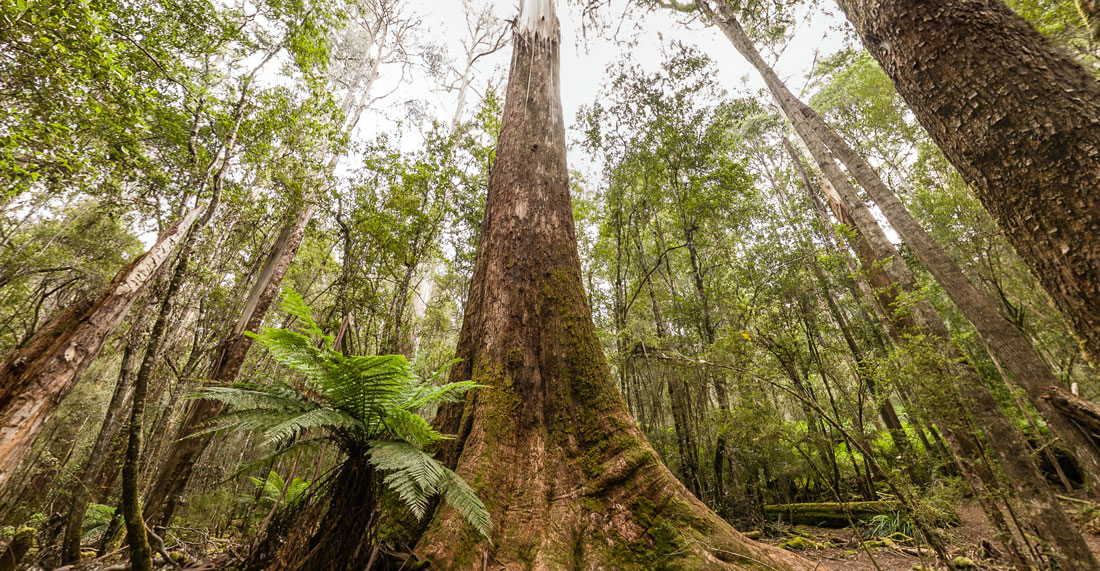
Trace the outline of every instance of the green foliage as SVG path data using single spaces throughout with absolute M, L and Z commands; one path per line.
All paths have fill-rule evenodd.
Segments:
M 297 477 L 293 478 L 289 484 L 276 472 L 272 469 L 266 478 L 249 477 L 260 493 L 262 502 L 273 505 L 282 499 L 283 506 L 292 506 L 305 496 L 312 482 Z
M 85 514 L 82 531 L 84 537 L 106 530 L 116 511 L 116 507 L 102 504 L 90 503 Z
M 438 493 L 481 533 L 487 535 L 490 527 L 488 512 L 473 490 L 452 471 L 437 461 L 423 448 L 446 437 L 437 432 L 416 412 L 426 405 L 458 401 L 466 391 L 479 386 L 467 381 L 432 386 L 435 375 L 423 383 L 412 374 L 409 362 L 401 355 L 369 356 L 346 356 L 330 348 L 333 338 L 323 334 L 301 296 L 289 290 L 283 294 L 283 308 L 295 318 L 296 329 L 265 328 L 260 334 L 251 334 L 281 364 L 303 375 L 299 385 L 246 383 L 208 387 L 198 391 L 194 397 L 217 400 L 229 405 L 230 411 L 212 421 L 206 431 L 254 431 L 268 444 L 276 444 L 281 452 L 306 439 L 311 432 L 321 432 L 344 450 L 350 461 L 363 456 L 386 475 L 382 481 L 420 518 L 429 499 Z

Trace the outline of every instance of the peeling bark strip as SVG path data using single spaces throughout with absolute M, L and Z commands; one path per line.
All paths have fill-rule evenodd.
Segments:
M 119 272 L 103 294 L 97 300 L 80 302 L 55 315 L 22 347 L 9 354 L 0 365 L 0 488 L 6 483 L 44 424 L 102 348 L 108 337 L 114 332 L 137 298 L 152 281 L 153 276 L 166 262 L 175 248 L 204 209 L 197 207 L 168 226 L 149 250 Z
M 980 198 L 1072 325 L 1094 363 L 1100 362 L 1100 115 L 1100 82 L 1067 54 L 1057 48 L 998 0 L 837 0 L 872 55 L 878 60 L 922 125 L 965 179 L 977 189 Z
M 813 567 L 793 554 L 746 540 L 687 491 L 662 464 L 633 421 L 616 391 L 584 295 L 567 179 L 564 129 L 559 89 L 559 33 L 549 0 L 524 0 L 515 30 L 513 58 L 497 154 L 491 177 L 479 248 L 457 354 L 463 361 L 452 370 L 452 380 L 470 379 L 488 387 L 472 393 L 461 408 L 442 415 L 443 430 L 460 433 L 448 458 L 467 481 L 478 488 L 493 517 L 492 543 L 473 534 L 452 508 L 440 507 L 415 550 L 441 569 L 503 568 L 570 569 L 736 568 L 758 566 L 792 569 Z

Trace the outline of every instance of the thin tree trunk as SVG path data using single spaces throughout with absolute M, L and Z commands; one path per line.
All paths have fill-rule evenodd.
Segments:
M 236 379 L 253 340 L 244 332 L 258 330 L 302 241 L 306 228 L 314 210 L 312 201 L 301 209 L 293 222 L 284 227 L 250 293 L 240 317 L 231 335 L 220 344 L 207 378 L 216 383 L 232 382 Z M 190 437 L 200 430 L 205 423 L 222 412 L 224 408 L 218 401 L 198 400 L 191 403 L 172 445 L 153 480 L 146 500 L 147 514 L 160 525 L 166 525 L 171 519 L 179 500 L 190 479 L 195 463 L 212 440 L 212 435 Z
M 999 0 L 837 0 L 870 52 L 880 63 L 921 124 L 978 195 L 1075 330 L 1094 363 L 1100 360 L 1100 191 L 1100 85 L 1094 75 L 1044 37 Z
M 1070 449 L 1082 468 L 1095 494 L 1100 497 L 1100 452 L 1080 430 L 1042 398 L 1053 387 L 1059 386 L 1060 382 L 1024 333 L 1003 315 L 990 297 L 972 284 L 959 267 L 919 224 L 866 160 L 824 123 L 820 116 L 806 105 L 800 105 L 802 114 L 821 136 L 826 145 L 844 164 L 880 208 L 887 220 L 978 332 L 991 352 L 1025 391 L 1034 405 L 1054 432 Z
M 961 354 L 953 344 L 946 326 L 928 300 L 919 300 L 912 309 L 919 328 L 949 360 L 960 364 L 951 368 L 963 400 L 988 437 L 988 444 L 999 460 L 1015 493 L 1014 503 L 1022 512 L 1020 519 L 1050 545 L 1054 561 L 1066 569 L 1090 569 L 1099 566 L 1080 533 L 1062 510 L 1029 454 L 1016 427 L 1007 419 L 994 398 L 969 364 L 961 362 Z M 824 122 L 809 122 L 801 104 L 762 59 L 736 19 L 732 7 L 721 1 L 712 9 L 707 0 L 700 0 L 700 8 L 711 16 L 732 43 L 760 73 L 780 106 L 853 217 L 857 228 L 873 249 L 876 258 L 886 262 L 886 271 L 892 281 L 907 291 L 915 290 L 915 279 L 825 147 Z M 966 439 L 961 433 L 952 437 L 956 447 L 964 445 Z M 960 422 L 947 423 L 956 431 L 963 430 Z M 963 462 L 977 457 L 964 455 Z
M 168 227 L 148 251 L 121 270 L 99 298 L 78 303 L 58 313 L 23 346 L 9 354 L 0 365 L 0 488 L 6 482 L 62 399 L 69 393 L 83 372 L 99 353 L 107 339 L 117 328 L 138 296 L 145 290 L 198 218 L 203 209 L 196 207 Z
M 143 322 L 139 320 L 133 327 L 130 338 L 125 347 L 115 390 L 108 405 L 106 415 L 88 458 L 80 473 L 67 514 L 65 532 L 61 556 L 63 565 L 77 563 L 80 559 L 80 553 L 83 523 L 87 507 L 92 497 L 91 491 L 100 479 L 100 471 L 104 466 L 109 455 L 109 448 L 124 424 L 123 412 L 129 408 L 133 384 L 131 375 L 134 357 Z
M 551 0 L 524 0 L 514 28 L 514 53 L 501 130 L 469 298 L 456 355 L 463 359 L 452 371 L 452 379 L 471 380 L 490 387 L 470 394 L 462 406 L 441 411 L 441 429 L 458 435 L 442 456 L 479 489 L 494 520 L 492 539 L 474 538 L 454 509 L 440 507 L 415 549 L 440 568 L 507 567 L 543 569 L 605 567 L 623 569 L 699 567 L 732 568 L 765 561 L 773 567 L 802 568 L 810 565 L 794 555 L 746 540 L 697 500 L 665 469 L 627 412 L 606 363 L 584 294 L 569 194 L 559 77 L 559 29 Z M 673 529 L 671 543 L 654 541 L 653 533 L 663 525 Z

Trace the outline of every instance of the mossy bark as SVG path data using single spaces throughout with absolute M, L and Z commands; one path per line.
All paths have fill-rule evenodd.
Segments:
M 315 203 L 310 201 L 283 228 L 247 298 L 239 319 L 233 331 L 218 345 L 213 362 L 206 378 L 215 383 L 230 383 L 236 380 L 253 341 L 245 332 L 259 330 L 268 309 L 276 298 L 286 273 L 304 237 L 307 226 L 315 209 Z M 194 466 L 214 438 L 213 434 L 197 435 L 207 422 L 224 411 L 223 403 L 210 400 L 198 400 L 190 403 L 172 444 L 158 470 L 148 493 L 146 507 L 150 521 L 163 525 L 169 524 L 193 472 Z
M 18 530 L 9 544 L 0 554 L 0 571 L 13 571 L 19 567 L 23 559 L 33 546 L 36 533 L 35 528 L 25 527 Z
M 812 565 L 787 552 L 747 540 L 697 500 L 664 467 L 631 418 L 615 387 L 584 296 L 568 187 L 558 70 L 559 33 L 549 2 L 526 1 L 524 11 L 536 4 L 545 18 L 535 27 L 524 17 L 514 39 L 514 54 L 497 156 L 491 178 L 478 255 L 458 349 L 462 363 L 452 371 L 452 380 L 470 379 L 487 387 L 470 394 L 463 405 L 442 411 L 438 424 L 459 437 L 442 456 L 480 492 L 494 519 L 491 541 L 477 535 L 451 508 L 440 506 L 415 549 L 439 569 L 499 568 L 528 569 L 718 569 L 764 566 L 771 568 L 808 568 Z

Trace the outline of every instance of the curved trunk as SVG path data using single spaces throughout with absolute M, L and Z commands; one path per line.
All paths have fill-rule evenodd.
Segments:
M 99 298 L 78 303 L 57 314 L 23 346 L 9 354 L 0 365 L 0 488 L 4 485 L 62 399 L 69 394 L 79 377 L 99 353 L 107 339 L 117 328 L 137 298 L 147 287 L 198 218 L 203 209 L 196 207 L 170 225 L 147 252 L 122 269 Z
M 838 0 L 870 53 L 878 60 L 924 128 L 966 180 L 977 189 L 979 197 L 1073 327 L 1094 363 L 1100 360 L 1100 192 L 1100 84 L 1093 75 L 1041 35 L 999 0 L 942 0 L 921 2 L 909 0 Z
M 440 568 L 635 569 L 704 567 L 731 568 L 768 564 L 780 568 L 805 568 L 811 565 L 787 552 L 748 541 L 698 501 L 663 466 L 627 412 L 607 366 L 584 295 L 568 186 L 558 70 L 558 23 L 550 0 L 524 0 L 515 28 L 513 60 L 497 156 L 491 176 L 478 254 L 457 353 L 463 360 L 452 372 L 452 379 L 470 379 L 488 387 L 469 394 L 462 408 L 443 415 L 443 430 L 460 432 L 454 448 L 445 456 L 481 494 L 493 517 L 492 542 L 475 535 L 452 508 L 440 507 L 416 549 Z

